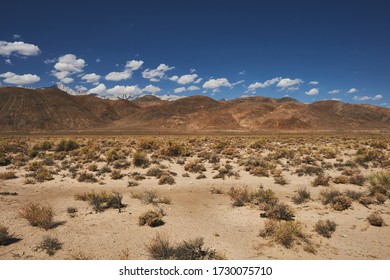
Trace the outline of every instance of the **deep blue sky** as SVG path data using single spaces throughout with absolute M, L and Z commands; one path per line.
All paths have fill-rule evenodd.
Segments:
M 350 103 L 366 103 L 384 106 L 390 106 L 390 1 L 335 1 L 331 0 L 309 1 L 285 1 L 281 0 L 257 1 L 251 0 L 229 1 L 121 1 L 104 1 L 9 1 L 1 4 L 0 37 L 0 82 L 9 85 L 21 84 L 33 87 L 47 86 L 63 81 L 70 88 L 82 87 L 87 91 L 100 85 L 96 91 L 102 95 L 140 94 L 154 92 L 160 95 L 168 94 L 181 96 L 185 95 L 202 94 L 218 99 L 225 98 L 229 99 L 245 95 L 258 95 L 274 97 L 290 96 L 304 102 L 334 98 Z M 64 55 L 67 64 L 78 63 L 76 70 L 63 73 L 70 66 L 58 65 Z M 106 76 L 112 72 L 123 72 L 125 79 L 114 81 Z M 125 67 L 127 61 L 144 61 L 140 69 Z M 161 64 L 173 69 L 159 72 L 152 81 L 153 71 Z M 15 42 L 26 43 L 27 53 L 22 53 Z M 92 73 L 99 75 L 88 82 L 82 76 Z M 197 77 L 184 76 L 181 80 L 172 81 L 168 78 L 192 74 Z

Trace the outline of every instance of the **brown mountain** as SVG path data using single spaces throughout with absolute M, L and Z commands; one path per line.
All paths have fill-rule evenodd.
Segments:
M 154 96 L 144 96 L 133 101 L 100 99 L 94 96 L 78 96 L 70 95 L 56 88 L 32 89 L 8 87 L 0 89 L 0 131 L 41 131 L 64 130 L 115 130 L 161 132 L 239 131 L 284 130 L 294 131 L 317 130 L 390 130 L 390 109 L 368 105 L 362 105 L 348 104 L 336 101 L 321 101 L 310 104 L 303 104 L 292 98 L 285 98 L 277 99 L 262 97 L 252 97 L 242 98 L 226 101 L 219 101 L 203 96 L 193 96 L 173 101 L 164 101 Z

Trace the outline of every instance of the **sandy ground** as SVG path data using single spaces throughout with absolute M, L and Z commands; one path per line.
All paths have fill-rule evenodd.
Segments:
M 386 224 L 390 224 L 390 200 L 382 204 L 374 204 L 366 207 L 356 202 L 348 210 L 338 211 L 322 204 L 319 198 L 321 190 L 328 187 L 311 187 L 314 176 L 299 176 L 286 171 L 282 173 L 289 183 L 284 186 L 275 184 L 273 177 L 253 177 L 233 160 L 231 165 L 240 173 L 240 178 L 212 179 L 216 173 L 207 162 L 206 179 L 195 179 L 198 174 L 190 173 L 190 177 L 183 177 L 184 170 L 182 165 L 167 161 L 162 162 L 168 170 L 178 173 L 175 177 L 176 183 L 172 185 L 159 185 L 157 178 L 148 176 L 135 187 L 127 187 L 128 177 L 113 181 L 107 173 L 101 180 L 105 184 L 95 183 L 81 183 L 64 172 L 54 176 L 54 180 L 33 184 L 23 184 L 25 169 L 18 170 L 16 179 L 0 181 L 0 192 L 17 192 L 18 196 L 0 196 L 0 224 L 6 225 L 11 233 L 18 241 L 6 246 L 0 246 L 0 259 L 150 259 L 145 245 L 158 233 L 168 234 L 173 242 L 177 242 L 203 236 L 206 247 L 215 249 L 229 259 L 390 259 L 390 226 L 377 227 L 371 226 L 366 219 L 369 214 L 378 211 L 384 219 Z M 267 240 L 259 236 L 259 231 L 263 226 L 266 219 L 260 217 L 261 211 L 253 206 L 233 207 L 230 197 L 226 194 L 231 187 L 247 186 L 252 189 L 257 189 L 260 185 L 273 190 L 281 201 L 288 203 L 295 211 L 295 219 L 301 222 L 315 247 L 316 253 L 307 252 L 299 245 L 289 249 L 277 244 L 269 245 Z M 132 198 L 132 193 L 136 193 L 154 189 L 159 195 L 171 198 L 172 204 L 158 204 L 166 213 L 163 226 L 153 228 L 138 225 L 139 215 L 156 206 L 143 204 L 140 200 Z M 93 190 L 97 192 L 102 191 L 117 191 L 123 195 L 123 202 L 126 206 L 120 213 L 115 209 L 108 209 L 97 214 L 88 203 L 74 199 L 74 195 Z M 30 202 L 52 205 L 55 212 L 54 220 L 60 223 L 57 227 L 47 230 L 32 226 L 19 215 L 20 208 Z M 331 219 L 337 223 L 337 229 L 331 238 L 325 238 L 314 231 L 314 224 L 320 219 Z M 57 237 L 63 247 L 52 256 L 36 248 L 44 236 Z M 311 193 L 311 201 L 297 206 L 290 201 L 296 190 L 303 186 L 307 186 Z M 367 186 L 330 183 L 339 189 L 367 190 Z M 145 174 L 147 169 L 137 168 L 132 165 L 121 172 L 127 174 L 136 171 Z M 75 207 L 79 210 L 73 218 L 67 212 L 67 207 Z M 223 194 L 212 194 L 209 190 L 213 187 L 222 189 Z M 376 169 L 366 169 L 363 173 L 368 174 Z M 0 172 L 8 171 L 6 167 L 0 167 Z M 332 170 L 326 172 L 332 175 Z

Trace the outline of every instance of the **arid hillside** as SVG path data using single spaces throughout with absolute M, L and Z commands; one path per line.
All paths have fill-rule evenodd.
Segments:
M 310 104 L 303 104 L 292 98 L 285 98 L 277 99 L 261 97 L 252 97 L 242 98 L 226 101 L 218 101 L 205 96 L 192 96 L 173 101 L 163 101 L 154 96 L 145 96 L 132 101 L 126 100 L 114 100 L 102 99 L 95 96 L 82 95 L 76 96 L 68 94 L 56 88 L 32 89 L 6 87 L 0 89 L 0 131 L 41 131 L 64 130 L 124 130 L 180 132 L 222 131 L 227 130 L 232 131 L 253 132 L 265 130 L 296 130 L 300 131 L 309 130 L 385 130 L 390 129 L 390 109 L 368 105 L 349 104 L 336 101 L 321 101 Z

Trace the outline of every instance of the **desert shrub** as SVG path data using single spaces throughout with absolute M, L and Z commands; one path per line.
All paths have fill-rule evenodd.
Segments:
M 134 187 L 140 185 L 135 181 L 133 181 L 129 180 L 127 186 L 130 187 Z
M 88 170 L 93 172 L 98 171 L 98 165 L 95 163 L 90 164 L 87 168 Z
M 171 199 L 167 197 L 159 197 L 159 195 L 154 191 L 145 191 L 142 193 L 132 193 L 132 198 L 138 199 L 142 201 L 142 203 L 147 204 L 156 204 L 160 203 L 165 204 L 171 204 Z
M 123 195 L 117 192 L 113 192 L 110 196 L 107 202 L 106 208 L 111 208 L 118 209 L 119 213 L 122 207 L 123 208 L 125 205 L 122 203 Z
M 144 213 L 139 216 L 138 221 L 139 226 L 142 226 L 147 225 L 151 227 L 156 227 L 164 225 L 166 223 L 162 220 L 163 216 L 162 213 L 152 210 L 150 210 Z
M 307 236 L 303 232 L 301 223 L 297 221 L 283 221 L 267 220 L 265 223 L 264 229 L 260 230 L 259 235 L 264 238 L 270 238 L 274 242 L 286 248 L 292 248 L 296 244 L 303 243 L 307 245 L 310 244 Z
M 260 177 L 269 177 L 269 170 L 267 168 L 260 166 L 256 167 L 255 167 L 249 170 L 249 173 L 252 175 Z
M 353 190 L 347 190 L 346 192 L 345 190 L 345 195 L 355 201 L 357 201 L 364 195 L 362 194 L 364 193 Z
M 112 177 L 110 178 L 114 180 L 118 180 L 122 178 L 123 178 L 123 176 L 125 175 L 121 174 L 120 170 L 114 169 L 111 173 L 110 177 Z
M 282 202 L 279 202 L 267 208 L 264 216 L 271 219 L 280 220 L 287 220 L 285 221 L 292 220 L 294 217 L 294 212 L 292 208 L 287 204 Z
M 80 182 L 85 182 L 92 183 L 97 182 L 97 180 L 94 174 L 89 172 L 88 172 L 85 171 L 80 173 L 78 179 L 76 179 Z
M 0 173 L 0 180 L 8 180 L 17 178 L 16 173 L 17 172 L 11 171 L 6 171 L 8 172 L 4 172 Z
M 162 175 L 160 179 L 159 180 L 158 184 L 161 185 L 167 184 L 171 185 L 175 183 L 175 179 L 172 176 L 168 175 Z
M 11 238 L 12 238 L 9 234 L 8 228 L 0 224 L 0 245 L 6 244 L 7 241 Z
M 367 207 L 367 206 L 372 204 L 375 203 L 374 198 L 371 196 L 364 195 L 359 198 L 359 203 Z
M 344 175 L 340 175 L 340 176 L 335 177 L 331 180 L 336 184 L 347 184 L 349 182 L 349 178 L 348 177 Z
M 101 174 L 108 173 L 112 172 L 111 168 L 107 165 L 103 165 L 105 166 L 102 166 L 100 170 L 98 172 L 99 176 Z
M 80 200 L 88 202 L 93 208 L 96 212 L 101 212 L 108 208 L 114 208 L 119 210 L 125 206 L 122 202 L 122 196 L 120 193 L 114 192 L 110 194 L 109 194 L 105 192 L 96 193 L 92 191 L 93 192 L 86 192 L 82 194 L 78 194 L 73 197 L 77 200 Z
M 377 172 L 377 173 L 370 175 L 368 179 L 370 184 L 370 192 L 373 196 L 376 193 L 382 193 L 382 194 L 390 196 L 390 173 L 388 172 Z
M 58 152 L 64 151 L 67 152 L 74 150 L 79 148 L 79 144 L 74 140 L 70 139 L 62 139 L 56 146 L 55 150 Z
M 305 188 L 299 188 L 301 189 L 297 190 L 297 193 L 292 199 L 295 204 L 301 204 L 305 202 L 310 199 L 310 192 Z
M 231 187 L 227 194 L 230 196 L 231 200 L 233 200 L 233 206 L 237 206 L 238 207 L 243 206 L 251 201 L 251 197 L 250 193 L 247 188 L 237 188 Z
M 7 156 L 3 153 L 0 152 L 0 166 L 7 166 L 11 164 L 11 158 Z
M 324 171 L 322 167 L 310 165 L 304 165 L 297 169 L 295 173 L 297 173 L 299 177 L 305 174 L 310 176 L 315 175 L 319 176 L 320 175 L 324 173 Z
M 222 256 L 214 250 L 207 248 L 203 248 L 204 243 L 203 238 L 197 238 L 190 240 L 184 241 L 178 244 L 171 244 L 167 235 L 157 234 L 150 242 L 146 247 L 149 254 L 152 259 L 161 260 L 204 260 L 223 259 L 223 256 Z
M 349 179 L 349 183 L 352 184 L 356 185 L 363 186 L 364 182 L 365 184 L 366 179 L 363 175 L 357 174 L 352 175 Z
M 336 223 L 328 219 L 326 220 L 320 220 L 315 224 L 314 228 L 317 233 L 327 238 L 330 238 L 332 234 L 336 229 Z
M 27 220 L 30 224 L 30 225 L 40 227 L 47 230 L 53 227 L 54 225 L 53 219 L 54 215 L 54 213 L 51 207 L 49 206 L 43 206 L 39 204 L 30 203 L 22 207 L 21 211 L 19 213 L 21 217 Z
M 312 183 L 313 188 L 314 187 L 319 186 L 329 186 L 329 183 L 330 177 L 326 177 L 322 174 L 321 174 L 317 176 Z
M 158 149 L 159 145 L 159 143 L 155 140 L 151 138 L 142 138 L 138 141 L 137 146 L 137 148 L 140 150 L 146 151 L 150 151 L 150 152 L 154 150 Z
M 38 169 L 34 176 L 37 181 L 42 182 L 46 181 L 53 180 L 53 177 L 50 171 L 44 167 L 42 167 Z
M 16 192 L 11 192 L 5 191 L 7 192 L 0 192 L 0 195 L 3 196 L 16 196 L 19 194 Z
M 281 175 L 280 176 L 276 176 L 275 175 L 274 180 L 276 184 L 285 185 L 287 184 L 287 181 L 285 177 Z
M 387 196 L 381 193 L 377 193 L 376 192 L 375 197 L 378 202 L 378 203 L 382 204 L 387 200 Z
M 133 155 L 133 163 L 135 166 L 145 168 L 149 166 L 149 161 L 145 152 L 140 151 L 136 151 Z
M 367 217 L 368 222 L 372 225 L 375 226 L 380 227 L 384 225 L 384 221 L 380 214 L 377 212 L 375 212 L 371 214 Z
M 38 249 L 45 251 L 49 256 L 53 256 L 56 252 L 62 248 L 62 243 L 56 238 L 45 236 L 37 248 Z
M 190 171 L 188 172 L 196 173 L 206 171 L 206 169 L 204 165 L 197 160 L 193 160 L 195 161 L 191 161 L 185 164 L 184 167 L 185 171 Z
M 72 214 L 77 213 L 78 209 L 74 207 L 69 207 L 68 206 L 67 211 L 68 214 Z
M 120 159 L 121 157 L 118 152 L 118 149 L 117 148 L 113 148 L 113 149 L 108 150 L 105 154 L 106 161 L 109 163 L 111 163 L 115 161 L 116 160 Z
M 185 155 L 187 151 L 187 149 L 183 144 L 170 141 L 168 141 L 164 148 L 161 150 L 161 154 L 166 156 L 175 157 L 183 155 Z
M 352 203 L 352 202 L 351 198 L 346 195 L 340 193 L 339 191 L 331 189 L 332 190 L 325 190 L 320 193 L 320 194 L 322 198 L 322 202 L 324 205 L 331 204 L 334 209 L 338 211 L 341 211 L 346 209 L 350 207 Z

